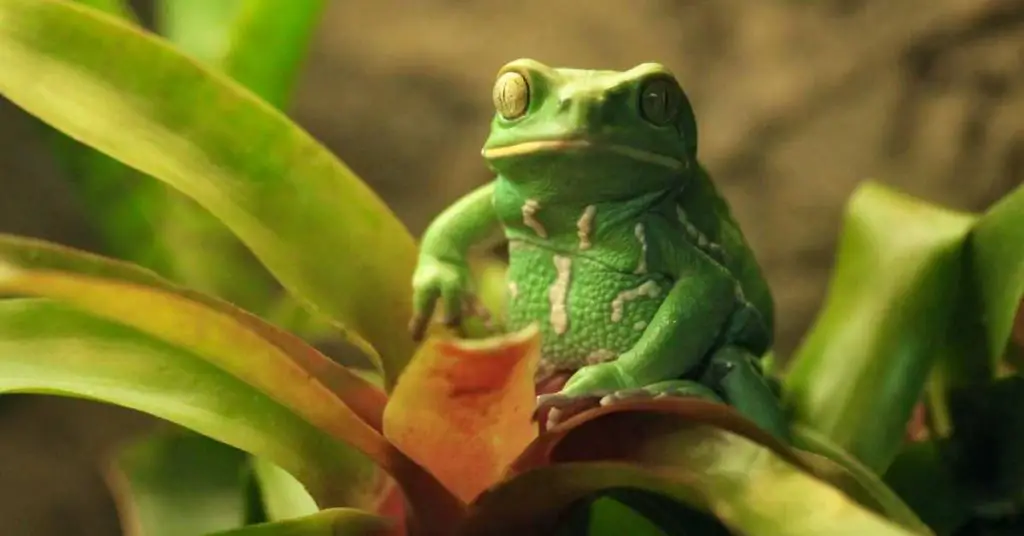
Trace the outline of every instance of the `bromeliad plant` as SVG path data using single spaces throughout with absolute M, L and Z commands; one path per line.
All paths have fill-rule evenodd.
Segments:
M 324 315 L 373 360 L 379 374 L 359 374 L 335 363 L 298 337 L 230 303 L 177 284 L 134 265 L 26 238 L 0 236 L 0 293 L 13 297 L 0 301 L 0 391 L 74 396 L 127 406 L 184 426 L 206 437 L 171 432 L 133 445 L 118 455 L 111 480 L 129 531 L 136 534 L 396 534 L 545 534 L 558 529 L 613 534 L 674 533 L 777 535 L 846 534 L 949 534 L 972 518 L 1021 506 L 1024 483 L 1012 441 L 1024 427 L 1009 401 L 1020 405 L 1021 381 L 1010 360 L 1022 338 L 1013 321 L 1024 292 L 1024 187 L 980 215 L 953 213 L 867 183 L 849 204 L 834 280 L 825 309 L 781 380 L 796 445 L 782 445 L 725 406 L 708 402 L 653 400 L 588 411 L 540 435 L 531 420 L 539 334 L 533 330 L 477 340 L 458 340 L 438 331 L 417 348 L 407 333 L 416 243 L 390 211 L 351 171 L 266 101 L 212 66 L 200 64 L 160 38 L 92 9 L 56 0 L 0 0 L 0 94 L 61 132 L 186 195 L 232 230 L 294 298 Z M 994 480 L 963 471 L 965 456 L 979 452 L 1003 452 Z M 904 438 L 908 419 L 925 407 L 927 439 L 908 443 Z M 242 450 L 253 455 L 252 472 L 241 473 Z

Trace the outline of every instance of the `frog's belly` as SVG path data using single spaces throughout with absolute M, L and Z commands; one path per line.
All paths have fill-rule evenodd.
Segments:
M 508 322 L 510 328 L 517 330 L 535 322 L 540 329 L 542 337 L 542 361 L 538 378 L 559 370 L 575 370 L 584 365 L 612 360 L 635 344 L 653 318 L 671 285 L 668 277 L 658 274 L 630 274 L 615 271 L 604 265 L 585 258 L 557 253 L 535 246 L 517 243 L 511 251 L 508 278 L 509 289 Z

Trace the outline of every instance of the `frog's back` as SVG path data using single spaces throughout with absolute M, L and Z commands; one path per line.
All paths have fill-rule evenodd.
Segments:
M 698 163 L 697 172 L 686 186 L 679 200 L 679 205 L 691 223 L 705 235 L 710 242 L 719 246 L 722 250 L 721 261 L 739 282 L 746 300 L 751 303 L 760 315 L 765 325 L 769 345 L 774 331 L 774 301 L 768 284 L 754 254 L 732 214 L 728 204 L 718 191 L 705 169 Z

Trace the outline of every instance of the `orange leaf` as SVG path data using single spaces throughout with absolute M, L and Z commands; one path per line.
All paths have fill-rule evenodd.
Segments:
M 435 474 L 457 496 L 467 503 L 499 479 L 507 466 L 537 435 L 537 428 L 531 419 L 536 397 L 533 379 L 539 359 L 539 331 L 533 326 L 517 333 L 493 338 L 469 341 L 431 338 L 422 346 L 399 379 L 384 413 L 384 433 L 388 439 L 411 458 Z
M 638 461 L 647 457 L 640 451 L 657 439 L 663 437 L 667 430 L 689 423 L 693 425 L 708 425 L 746 438 L 768 448 L 784 459 L 799 466 L 804 465 L 788 447 L 728 406 L 724 404 L 692 398 L 667 398 L 661 399 L 629 401 L 588 410 L 565 421 L 537 438 L 510 467 L 510 473 L 518 473 L 551 464 L 574 461 L 614 460 Z

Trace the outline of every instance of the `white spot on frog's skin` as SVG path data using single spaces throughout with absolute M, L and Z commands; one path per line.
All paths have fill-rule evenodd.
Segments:
M 553 260 L 557 273 L 556 280 L 549 289 L 550 317 L 551 326 L 557 335 L 563 335 L 568 330 L 568 320 L 567 299 L 571 276 L 571 257 L 556 255 Z
M 635 235 L 641 246 L 641 252 L 637 267 L 635 271 L 636 274 L 643 274 L 647 272 L 647 249 L 648 249 L 644 227 L 642 223 L 637 223 L 634 230 Z
M 615 352 L 605 349 L 600 349 L 592 352 L 586 357 L 586 363 L 589 365 L 594 365 L 614 360 L 618 357 Z
M 540 210 L 540 205 L 538 201 L 531 199 L 525 202 L 521 209 L 524 224 L 532 229 L 540 238 L 547 238 L 547 233 L 545 229 L 535 217 L 536 213 Z
M 661 288 L 653 281 L 648 281 L 636 288 L 620 292 L 613 301 L 611 305 L 612 310 L 611 317 L 611 321 L 616 323 L 621 321 L 623 316 L 625 303 L 645 296 L 653 298 L 659 294 Z
M 591 243 L 590 236 L 592 231 L 593 221 L 596 214 L 596 207 L 593 205 L 588 205 L 585 209 L 581 216 L 577 222 L 578 235 L 579 241 L 579 249 L 585 250 L 591 247 Z
M 518 295 L 518 287 L 517 283 L 513 281 L 508 281 L 508 294 L 510 299 L 515 300 Z
M 636 322 L 633 327 L 634 327 L 634 330 L 639 331 L 643 331 L 647 326 L 647 322 L 641 320 L 641 321 Z

